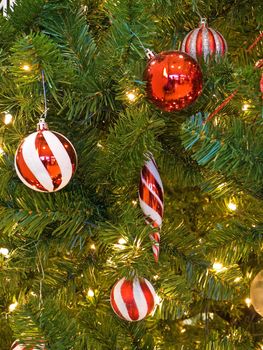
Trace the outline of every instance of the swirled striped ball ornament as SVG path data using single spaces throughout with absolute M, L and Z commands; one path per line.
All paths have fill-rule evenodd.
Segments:
M 141 171 L 139 189 L 139 200 L 141 208 L 146 218 L 146 222 L 154 228 L 158 228 L 159 230 L 150 235 L 153 244 L 152 247 L 155 261 L 158 262 L 159 257 L 160 245 L 160 229 L 161 229 L 164 210 L 164 194 L 162 182 L 160 177 L 156 163 L 152 155 L 150 153 Z
M 143 319 L 149 315 L 154 311 L 157 301 L 157 297 L 154 288 L 148 280 L 144 278 L 134 278 L 133 280 L 129 280 L 124 277 L 116 283 L 113 287 L 111 291 L 110 301 L 113 311 L 121 318 L 128 321 L 139 321 Z
M 256 312 L 263 317 L 263 270 L 261 270 L 255 277 L 252 282 L 251 284 L 250 291 L 250 295 L 251 303 L 253 306 Z
M 45 192 L 54 192 L 59 190 L 66 186 L 75 172 L 77 164 L 77 154 L 72 144 L 66 137 L 59 133 L 53 131 L 49 131 L 47 125 L 44 120 L 40 120 L 38 127 L 38 131 L 31 134 L 24 139 L 17 149 L 15 156 L 15 166 L 16 172 L 21 181 L 28 187 L 36 191 Z
M 30 347 L 30 346 L 26 344 L 21 342 L 18 340 L 17 340 L 12 344 L 11 349 L 12 350 L 45 350 L 45 345 L 43 343 L 37 344 L 34 345 Z M 30 343 L 31 345 L 31 340 Z
M 181 46 L 181 51 L 185 52 L 194 58 L 197 59 L 201 57 L 206 61 L 211 57 L 215 57 L 216 59 L 226 54 L 227 50 L 227 45 L 226 41 L 222 35 L 222 34 L 212 28 L 208 27 L 206 19 L 202 18 L 198 28 L 195 29 L 188 33 L 184 39 Z

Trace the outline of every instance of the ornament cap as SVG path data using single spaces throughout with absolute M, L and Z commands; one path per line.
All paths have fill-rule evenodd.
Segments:
M 200 26 L 207 26 L 207 19 L 205 18 L 201 18 L 200 22 Z
M 44 118 L 40 118 L 38 123 L 37 126 L 37 131 L 44 130 L 48 130 L 48 125 L 45 120 Z
M 155 57 L 155 55 L 150 49 L 146 49 L 145 52 L 148 59 L 150 59 L 154 57 Z

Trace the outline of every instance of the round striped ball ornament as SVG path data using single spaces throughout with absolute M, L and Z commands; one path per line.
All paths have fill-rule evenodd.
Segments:
M 135 278 L 132 280 L 128 280 L 124 277 L 116 283 L 112 288 L 110 297 L 111 305 L 115 313 L 121 318 L 128 321 L 139 321 L 143 319 L 152 313 L 156 305 L 157 297 L 154 289 L 150 282 L 144 278 Z
M 59 133 L 53 131 L 49 131 L 47 125 L 43 119 L 41 119 L 38 125 L 38 131 L 31 134 L 24 139 L 17 149 L 15 156 L 15 168 L 18 176 L 25 185 L 34 190 L 42 192 L 54 192 L 59 190 L 66 186 L 75 172 L 77 164 L 77 154 L 72 144 L 66 137 Z
M 206 62 L 209 57 L 213 57 L 217 58 L 224 55 L 227 51 L 227 45 L 226 41 L 222 35 L 222 34 L 209 27 L 208 27 L 206 19 L 202 18 L 198 28 L 195 29 L 188 33 L 184 39 L 181 46 L 181 51 L 185 52 L 191 56 L 196 59 L 202 56 Z
M 35 346 L 30 347 L 26 344 L 22 344 L 19 340 L 17 340 L 12 344 L 11 349 L 12 350 L 45 350 L 45 345 L 43 343 L 37 344 L 33 345 Z

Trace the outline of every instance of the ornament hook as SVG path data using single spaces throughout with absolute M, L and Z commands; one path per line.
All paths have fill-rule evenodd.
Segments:
M 205 18 L 201 18 L 200 23 L 200 25 L 206 25 L 207 23 L 207 19 Z
M 44 100 L 44 114 L 43 112 L 44 120 L 47 116 L 47 110 L 48 112 L 47 103 L 46 90 L 45 83 L 45 79 L 44 70 L 41 71 L 42 81 L 43 90 Z

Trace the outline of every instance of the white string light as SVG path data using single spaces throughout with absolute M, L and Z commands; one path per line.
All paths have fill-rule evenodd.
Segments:
M 93 290 L 91 289 L 89 289 L 87 293 L 88 297 L 94 297 L 95 294 Z
M 246 304 L 249 308 L 251 304 L 251 299 L 250 298 L 246 298 L 245 301 Z
M 250 105 L 248 103 L 244 103 L 243 107 L 242 105 L 242 110 L 245 111 L 247 111 L 249 109 Z
M 237 210 L 237 206 L 234 202 L 230 201 L 229 201 L 227 205 L 227 207 L 230 209 L 228 210 L 235 211 Z
M 226 270 L 227 268 L 223 266 L 223 264 L 219 262 L 214 262 L 213 265 L 213 270 L 215 270 L 217 272 L 221 272 Z
M 10 304 L 9 307 L 9 312 L 13 312 L 16 308 L 18 304 L 17 302 Z
M 31 71 L 32 67 L 30 65 L 26 64 L 25 63 L 22 67 L 23 70 L 26 71 Z
M 7 125 L 11 123 L 13 118 L 13 117 L 10 113 L 6 112 L 5 111 L 4 123 Z
M 1 254 L 6 257 L 10 256 L 9 255 L 9 250 L 6 248 L 0 248 L 0 254 Z

